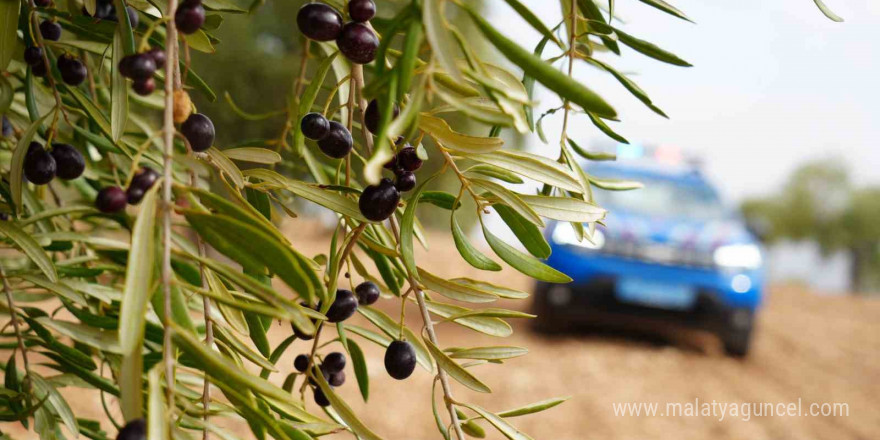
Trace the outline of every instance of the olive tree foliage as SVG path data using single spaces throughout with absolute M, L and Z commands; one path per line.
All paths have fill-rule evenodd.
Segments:
M 586 119 L 610 137 L 622 140 L 607 124 L 618 117 L 613 107 L 587 86 L 572 79 L 572 72 L 587 64 L 607 72 L 650 109 L 665 116 L 641 88 L 610 64 L 614 57 L 635 52 L 673 65 L 688 66 L 687 61 L 633 34 L 614 18 L 614 1 L 561 0 L 562 22 L 545 24 L 518 0 L 504 1 L 544 37 L 534 49 L 521 46 L 461 0 L 380 1 L 375 30 L 382 40 L 375 61 L 364 66 L 347 62 L 334 44 L 304 41 L 303 64 L 290 72 L 289 104 L 277 138 L 252 145 L 195 152 L 178 131 L 176 116 L 192 111 L 188 93 L 214 101 L 216 93 L 189 64 L 189 52 L 224 50 L 212 34 L 226 14 L 249 12 L 226 0 L 203 0 L 208 15 L 200 30 L 182 36 L 175 31 L 176 2 L 127 1 L 138 12 L 139 24 L 133 27 L 122 0 L 114 0 L 117 21 L 95 19 L 96 0 L 45 2 L 0 0 L 0 110 L 11 123 L 0 141 L 1 247 L 2 313 L 9 318 L 2 328 L 4 382 L 0 391 L 0 419 L 33 428 L 43 438 L 114 437 L 101 429 L 145 417 L 149 438 L 233 437 L 215 424 L 220 417 L 244 420 L 257 438 L 308 439 L 346 430 L 363 440 L 381 439 L 335 392 L 315 366 L 331 346 L 347 353 L 364 400 L 371 389 L 361 345 L 406 340 L 414 347 L 419 366 L 435 377 L 433 408 L 439 435 L 460 440 L 492 429 L 511 439 L 529 439 L 509 419 L 551 408 L 565 399 L 554 398 L 499 412 L 454 397 L 456 387 L 491 393 L 475 366 L 523 355 L 526 349 L 504 346 L 451 348 L 442 340 L 442 327 L 456 325 L 503 339 L 513 331 L 506 320 L 530 316 L 491 305 L 500 298 L 524 299 L 528 294 L 475 279 L 440 277 L 418 263 L 413 249 L 426 243 L 415 207 L 429 204 L 433 215 L 448 216 L 453 240 L 465 262 L 484 271 L 500 271 L 502 263 L 541 281 L 564 283 L 571 279 L 540 261 L 550 253 L 539 228 L 549 219 L 570 223 L 586 241 L 606 211 L 592 203 L 592 189 L 630 190 L 639 184 L 593 178 L 578 166 L 578 155 L 590 160 L 614 159 L 583 149 L 565 135 L 570 119 Z M 423 175 L 387 221 L 368 221 L 357 206 L 362 189 L 379 181 L 400 136 L 420 150 L 433 149 L 445 163 L 434 175 Z M 402 318 L 362 304 L 357 310 L 370 326 L 325 321 L 344 273 L 379 285 L 387 301 L 414 304 L 423 319 L 421 328 L 407 328 Z M 308 256 L 298 251 L 270 219 L 293 214 L 288 206 L 297 198 L 334 212 L 338 223 L 324 255 Z M 22 177 L 30 143 L 72 145 L 85 156 L 83 176 L 36 186 Z M 355 149 L 342 159 L 327 158 L 300 132 L 300 117 L 314 111 L 345 125 L 355 137 Z M 478 251 L 457 223 L 456 214 L 465 198 L 475 201 L 478 219 L 497 214 L 509 225 L 528 252 L 523 252 L 482 228 L 493 255 Z M 556 113 L 566 122 L 551 151 L 555 158 L 503 149 L 501 130 L 539 131 L 542 116 Z M 93 208 L 99 189 L 127 185 L 144 165 L 161 171 L 137 207 L 109 214 Z M 168 65 L 155 75 L 156 92 L 146 97 L 133 93 L 118 61 L 149 48 L 164 48 Z M 508 59 L 521 73 L 482 61 L 447 16 L 451 8 L 474 23 L 482 42 Z M 99 389 L 108 421 L 84 420 L 57 390 L 61 387 Z M 486 125 L 488 137 L 461 133 L 442 118 L 455 112 Z M 59 72 L 61 57 L 80 60 L 88 69 L 88 79 L 74 86 Z M 310 354 L 304 373 L 276 363 L 295 343 Z M 426 184 L 442 173 L 453 173 L 461 183 L 457 194 L 424 190 Z M 530 98 L 537 83 L 559 95 L 560 108 L 541 108 Z M 24 47 L 39 46 L 49 71 L 37 75 L 23 60 Z M 275 347 L 265 334 L 273 321 L 289 322 L 296 331 Z M 362 127 L 368 100 L 377 99 L 381 115 L 375 137 Z M 46 19 L 61 24 L 64 33 L 58 42 L 42 37 L 37 26 Z M 527 180 L 545 185 L 539 194 L 521 194 L 502 184 Z M 682 12 L 662 0 L 638 0 L 664 13 L 688 20 Z M 305 396 L 309 387 L 325 396 L 330 405 L 318 410 Z M 305 169 L 309 179 L 290 178 L 289 169 Z M 328 4 L 345 14 L 342 0 L 326 0 Z M 390 117 L 395 102 L 402 108 L 398 117 Z M 125 420 L 114 420 L 116 404 Z
M 823 160 L 804 164 L 792 173 L 780 192 L 769 197 L 746 200 L 742 205 L 743 214 L 759 231 L 763 239 L 771 243 L 786 239 L 797 240 L 813 240 L 819 245 L 823 253 L 842 251 L 847 252 L 851 258 L 850 265 L 851 289 L 856 293 L 876 291 L 880 274 L 880 225 L 877 221 L 880 216 L 880 188 L 874 186 L 858 187 L 851 182 L 848 170 L 841 163 Z

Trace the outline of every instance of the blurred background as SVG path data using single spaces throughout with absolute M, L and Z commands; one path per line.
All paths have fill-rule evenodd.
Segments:
M 715 2 L 680 0 L 672 2 L 697 23 L 679 21 L 634 0 L 614 2 L 625 29 L 679 55 L 695 66 L 686 69 L 656 62 L 631 51 L 605 59 L 636 81 L 671 118 L 667 120 L 649 111 L 606 73 L 578 64 L 576 76 L 612 103 L 622 117 L 612 128 L 632 142 L 625 155 L 581 116 L 569 127 L 569 135 L 586 148 L 619 153 L 620 161 L 609 173 L 649 177 L 648 195 L 606 195 L 611 214 L 601 245 L 578 249 L 563 233 L 548 235 L 557 259 L 550 263 L 577 272 L 576 282 L 565 291 L 540 286 L 510 270 L 489 274 L 473 270 L 458 257 L 443 217 L 430 227 L 431 250 L 417 256 L 441 275 L 478 277 L 535 293 L 533 300 L 501 305 L 526 310 L 593 305 L 580 302 L 607 287 L 629 305 L 620 313 L 567 317 L 564 327 L 538 333 L 530 323 L 518 323 L 506 344 L 529 347 L 531 355 L 507 362 L 503 370 L 477 371 L 496 392 L 490 396 L 466 395 L 469 399 L 497 410 L 559 395 L 572 396 L 569 402 L 540 415 L 514 421 L 534 438 L 751 438 L 873 438 L 880 429 L 880 328 L 876 292 L 880 290 L 880 161 L 878 113 L 880 65 L 875 47 L 880 35 L 880 3 L 861 0 L 827 0 L 846 23 L 829 22 L 809 0 Z M 194 54 L 194 65 L 221 98 L 196 104 L 215 119 L 220 147 L 279 136 L 284 119 L 244 120 L 222 97 L 226 91 L 245 112 L 261 113 L 282 109 L 299 61 L 300 40 L 293 21 L 301 1 L 267 2 L 252 16 L 229 16 L 217 33 L 221 51 L 209 56 Z M 352 386 L 341 390 L 375 429 L 391 438 L 437 438 L 430 416 L 429 377 L 421 371 L 411 383 L 393 383 L 381 374 L 380 353 L 373 349 L 370 367 L 375 383 L 369 406 L 360 402 Z M 849 414 L 823 417 L 675 417 L 614 414 L 615 402 L 694 402 L 846 402 Z M 525 47 L 534 47 L 540 37 L 502 1 L 481 2 L 487 18 Z M 302 218 L 285 221 L 293 243 L 314 254 L 323 252 L 328 234 L 306 205 L 301 207 Z M 534 137 L 502 133 L 511 146 L 556 158 L 561 115 L 544 119 L 549 145 Z M 703 297 L 719 297 L 723 313 L 709 316 L 709 325 L 693 325 L 687 312 L 701 307 Z M 499 343 L 452 327 L 443 327 L 440 340 L 464 346 Z M 724 333 L 732 323 L 749 327 L 747 350 L 732 356 Z M 561 20 L 558 2 L 523 0 L 548 25 Z M 558 104 L 550 94 L 539 88 L 537 114 Z M 513 244 L 516 240 L 500 220 L 490 226 Z M 649 182 L 672 183 L 673 192 L 652 191 Z M 484 59 L 504 64 L 503 58 L 477 47 Z M 741 246 L 720 257 L 716 250 L 729 245 Z M 658 283 L 646 274 L 662 272 L 666 280 Z M 394 404 L 393 418 L 381 409 Z M 379 17 L 390 18 L 392 11 L 379 10 Z M 400 406 L 403 398 L 418 404 Z M 452 180 L 437 184 L 452 189 Z M 611 277 L 611 286 L 596 284 Z

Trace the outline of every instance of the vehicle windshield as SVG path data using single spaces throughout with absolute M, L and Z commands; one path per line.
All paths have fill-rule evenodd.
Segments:
M 602 190 L 594 191 L 595 196 L 600 205 L 606 207 L 612 211 L 616 210 L 654 217 L 664 217 L 683 218 L 699 220 L 712 220 L 722 218 L 727 214 L 716 192 L 709 186 L 663 179 L 638 178 L 646 186 L 640 190 L 622 191 L 606 191 Z

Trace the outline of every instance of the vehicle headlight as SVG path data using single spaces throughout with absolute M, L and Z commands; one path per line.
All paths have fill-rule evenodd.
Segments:
M 755 269 L 760 267 L 762 263 L 762 258 L 760 248 L 753 244 L 735 244 L 717 247 L 714 252 L 713 258 L 716 265 L 724 267 L 736 268 Z
M 552 239 L 555 244 L 568 245 L 576 246 L 588 249 L 598 250 L 605 246 L 605 237 L 601 230 L 596 229 L 592 237 L 592 243 L 589 238 L 585 237 L 583 241 L 579 241 L 577 235 L 574 230 L 566 225 L 558 225 L 554 230 L 552 234 Z

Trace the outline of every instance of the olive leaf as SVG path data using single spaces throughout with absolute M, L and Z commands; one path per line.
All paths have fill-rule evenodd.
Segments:
M 453 378 L 460 383 L 475 391 L 486 393 L 490 393 L 491 389 L 465 369 L 454 361 L 441 350 L 432 342 L 428 338 L 424 338 L 424 342 L 428 349 L 440 368 L 447 372 Z

